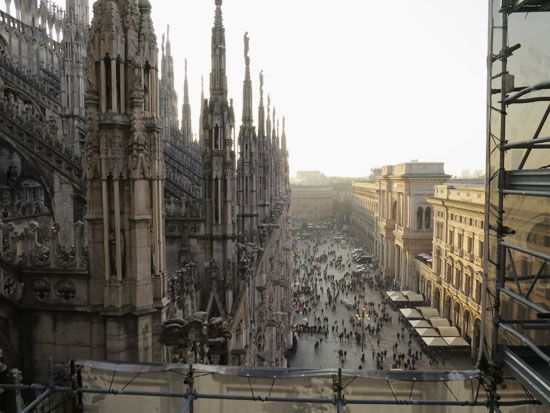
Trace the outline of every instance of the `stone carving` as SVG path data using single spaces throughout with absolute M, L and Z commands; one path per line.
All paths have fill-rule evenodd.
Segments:
M 55 285 L 54 289 L 57 296 L 61 298 L 65 301 L 70 301 L 74 299 L 76 295 L 76 290 L 74 282 L 70 280 L 58 280 Z
M 49 298 L 51 293 L 51 286 L 48 280 L 43 278 L 39 278 L 33 282 L 31 290 L 34 297 L 39 301 L 43 301 Z
M 147 143 L 145 133 L 145 128 L 143 120 L 144 115 L 140 105 L 143 100 L 143 91 L 139 84 L 140 80 L 137 80 L 138 86 L 134 85 L 134 90 L 131 97 L 133 105 L 131 116 L 131 135 L 129 145 L 129 152 L 130 160 L 129 165 L 130 171 L 130 175 L 133 179 L 148 178 L 151 173 L 147 150 Z
M 100 151 L 100 141 L 101 141 L 99 129 L 98 99 L 95 90 L 94 92 L 90 91 L 87 98 L 89 103 L 88 103 L 86 112 L 87 116 L 88 134 L 86 147 L 85 166 L 85 175 L 87 179 L 92 179 L 100 175 L 101 168 L 100 167 L 100 158 L 98 155 Z
M 59 236 L 60 226 L 56 223 L 52 224 L 44 235 L 44 243 L 38 242 L 40 229 L 38 223 L 31 221 L 28 225 L 22 228 L 17 228 L 12 224 L 0 224 L 0 233 L 2 241 L 2 245 L 0 257 L 5 261 L 22 268 L 59 268 L 63 269 L 72 268 L 85 269 L 87 264 L 87 255 L 83 240 L 83 234 L 81 230 L 75 231 L 75 235 L 74 246 L 63 246 L 59 244 Z M 77 223 L 75 228 L 82 225 Z
M 12 298 L 16 295 L 18 288 L 18 283 L 15 276 L 11 274 L 7 274 L 9 275 L 4 275 L 2 289 L 3 294 L 11 298 Z

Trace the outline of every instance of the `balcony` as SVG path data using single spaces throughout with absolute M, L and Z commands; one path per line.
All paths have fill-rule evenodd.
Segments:
M 452 246 L 454 247 L 451 247 L 451 252 L 456 255 L 460 257 L 463 257 L 463 251 L 457 247 L 456 246 Z

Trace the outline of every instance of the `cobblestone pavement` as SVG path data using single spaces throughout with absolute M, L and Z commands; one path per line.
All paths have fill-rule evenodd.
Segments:
M 361 364 L 363 369 L 372 370 L 376 369 L 373 352 L 387 350 L 388 355 L 384 364 L 384 369 L 392 369 L 392 347 L 397 340 L 397 334 L 403 326 L 398 320 L 399 313 L 387 306 L 392 317 L 392 323 L 383 327 L 380 336 L 380 343 L 378 347 L 376 336 L 371 336 L 365 332 L 365 340 L 364 344 L 365 362 L 361 362 L 361 344 L 357 344 L 355 340 L 340 342 L 336 334 L 330 331 L 330 327 L 337 321 L 341 332 L 342 326 L 341 319 L 345 320 L 345 326 L 349 330 L 351 326 L 349 322 L 350 314 L 355 316 L 356 310 L 348 310 L 341 302 L 337 303 L 335 312 L 324 305 L 328 301 L 326 293 L 327 287 L 331 285 L 322 281 L 317 287 L 323 286 L 324 293 L 321 294 L 321 300 L 317 308 L 317 316 L 327 316 L 329 320 L 329 334 L 327 338 L 320 334 L 302 333 L 298 335 L 297 353 L 289 362 L 292 367 L 315 368 L 331 368 L 342 367 L 348 369 L 358 369 Z M 450 361 L 447 356 L 444 366 L 440 363 L 436 366 L 430 364 L 429 359 L 424 352 L 421 359 L 416 362 L 416 370 L 425 370 L 442 369 L 449 370 L 473 368 L 473 364 L 467 356 L 452 357 Z M 355 262 L 350 269 L 347 264 L 351 257 L 351 248 L 348 242 L 335 246 L 331 246 L 332 241 L 322 244 L 316 256 L 336 249 L 336 256 L 342 255 L 346 268 L 341 270 L 329 266 L 328 275 L 335 275 L 336 280 L 343 278 L 345 272 L 355 269 Z M 380 292 L 366 286 L 365 299 L 370 302 L 381 303 Z M 295 308 L 295 323 L 305 323 L 306 318 L 310 325 L 314 324 L 314 315 L 313 311 L 305 316 Z M 409 336 L 407 332 L 405 341 L 399 341 L 399 352 L 407 353 Z M 295 247 L 303 253 L 307 241 L 297 241 Z M 346 360 L 340 364 L 338 353 L 340 349 L 347 352 Z M 413 337 L 412 342 L 412 351 L 423 352 L 417 342 Z M 341 295 L 339 299 L 346 298 L 353 302 L 355 294 Z M 314 343 L 323 336 L 323 341 L 317 350 L 314 349 Z M 321 273 L 329 263 L 321 263 Z M 321 307 L 325 311 L 321 315 Z

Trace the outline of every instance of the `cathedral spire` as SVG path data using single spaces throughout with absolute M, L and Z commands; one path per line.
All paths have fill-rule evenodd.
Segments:
M 287 147 L 286 136 L 285 128 L 286 126 L 286 121 L 284 115 L 283 117 L 282 122 L 282 126 L 281 145 L 281 152 L 283 153 L 283 157 L 285 155 L 287 150 L 286 145 Z
M 271 131 L 272 133 L 271 126 L 271 120 L 270 109 L 271 101 L 270 96 L 268 93 L 267 102 L 267 113 L 266 126 L 267 138 L 268 144 L 271 144 Z
M 166 42 L 166 54 L 167 56 L 171 56 L 171 50 L 170 35 L 169 31 L 171 26 L 167 25 Z
M 206 104 L 205 106 L 204 85 L 204 78 L 202 74 L 201 77 L 201 102 L 200 106 L 199 127 L 199 143 L 202 143 L 203 137 L 203 119 L 204 119 L 203 115 L 205 108 Z
M 275 151 L 279 149 L 278 134 L 278 122 L 276 119 L 276 109 L 277 108 L 273 107 L 272 120 L 272 143 Z
M 243 125 L 251 126 L 253 122 L 252 105 L 252 85 L 250 75 L 250 57 L 248 56 L 249 48 L 249 41 L 248 32 L 246 32 L 244 36 L 244 47 L 245 69 L 245 78 L 243 84 L 243 108 L 242 119 Z
M 259 76 L 260 80 L 260 100 L 258 116 L 258 136 L 261 137 L 265 137 L 265 114 L 263 98 L 263 86 L 264 80 L 263 75 L 263 71 L 261 71 Z
M 189 101 L 188 87 L 187 66 L 187 59 L 185 59 L 185 66 L 184 89 L 184 102 L 182 108 L 182 117 L 181 126 L 184 142 L 186 144 L 190 144 L 193 140 L 193 136 L 191 118 L 191 109 Z
M 211 53 L 212 64 L 210 78 L 210 92 L 211 98 L 217 97 L 215 98 L 227 99 L 226 57 L 225 34 L 225 30 L 223 25 L 222 10 L 221 8 L 222 0 L 215 0 L 216 9 L 214 26 L 212 30 Z

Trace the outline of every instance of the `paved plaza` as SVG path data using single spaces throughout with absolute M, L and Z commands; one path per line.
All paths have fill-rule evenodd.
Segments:
M 376 364 L 372 353 L 387 351 L 383 366 L 384 371 L 392 368 L 393 345 L 398 342 L 398 353 L 407 353 L 409 338 L 412 342 L 411 349 L 413 354 L 417 351 L 422 354 L 416 362 L 414 370 L 427 370 L 440 369 L 449 370 L 474 368 L 468 356 L 457 356 L 450 359 L 448 352 L 443 365 L 441 355 L 437 355 L 438 364 L 430 363 L 430 357 L 423 353 L 416 339 L 410 337 L 405 327 L 405 340 L 397 341 L 397 332 L 401 333 L 404 324 L 398 322 L 399 314 L 388 305 L 384 306 L 393 320 L 382 327 L 379 335 L 370 335 L 365 331 L 364 349 L 365 361 L 361 361 L 362 346 L 355 339 L 339 341 L 338 333 L 331 331 L 331 327 L 337 323 L 341 333 L 344 327 L 349 331 L 352 327 L 349 321 L 350 316 L 356 317 L 357 310 L 348 308 L 340 302 L 346 298 L 352 303 L 358 292 L 340 293 L 334 312 L 330 306 L 324 306 L 328 301 L 327 288 L 331 286 L 329 281 L 325 281 L 322 275 L 328 266 L 327 273 L 334 276 L 336 281 L 342 279 L 346 273 L 355 270 L 356 264 L 351 260 L 352 240 L 336 243 L 330 235 L 314 240 L 295 240 L 296 263 L 296 284 L 313 283 L 306 275 L 307 264 L 300 268 L 302 263 L 307 262 L 308 258 L 313 259 L 311 248 L 315 243 L 319 249 L 314 253 L 315 257 L 334 252 L 325 263 L 320 263 L 320 276 L 316 276 L 317 282 L 317 294 L 321 295 L 319 303 L 315 306 L 311 306 L 307 294 L 300 294 L 298 299 L 311 309 L 304 314 L 295 303 L 295 324 L 303 324 L 316 325 L 315 317 L 328 317 L 328 328 L 328 335 L 303 332 L 297 335 L 297 351 L 289 361 L 290 366 L 308 368 L 331 368 L 342 367 L 348 369 L 357 369 L 376 370 Z M 378 304 L 382 305 L 381 293 L 365 284 L 365 301 L 374 302 L 374 308 L 378 308 Z M 331 259 L 342 255 L 343 268 L 329 266 Z M 339 353 L 340 349 L 347 354 L 342 363 Z M 365 325 L 374 325 L 373 320 L 365 319 Z M 305 253 L 310 245 L 309 255 Z M 320 342 L 316 349 L 315 345 L 316 341 Z M 355 331 L 362 331 L 359 327 Z

